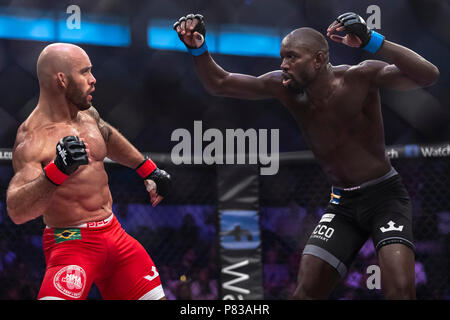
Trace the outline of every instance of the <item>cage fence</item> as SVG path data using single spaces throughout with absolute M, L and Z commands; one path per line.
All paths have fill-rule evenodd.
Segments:
M 131 169 L 112 163 L 105 163 L 114 202 L 113 211 L 126 231 L 138 240 L 147 250 L 157 266 L 168 299 L 199 300 L 221 299 L 219 232 L 217 200 L 217 176 L 215 166 L 197 165 L 172 165 L 167 161 L 167 170 L 172 174 L 174 188 L 169 196 L 157 207 L 152 207 L 141 179 Z M 295 288 L 302 249 L 321 216 L 329 200 L 330 188 L 319 166 L 314 161 L 282 161 L 277 175 L 259 177 L 259 220 L 261 236 L 261 264 L 264 299 L 276 300 L 290 298 Z M 416 251 L 415 261 L 417 298 L 422 299 L 450 299 L 450 183 L 449 179 L 450 163 L 446 157 L 432 158 L 407 158 L 393 159 L 392 163 L 402 177 L 413 203 L 413 228 Z M 8 218 L 6 204 L 6 190 L 13 173 L 10 161 L 1 161 L 0 166 L 0 185 L 2 190 L 0 197 L 0 299 L 36 299 L 45 269 L 45 261 L 42 249 L 42 233 L 45 226 L 40 218 L 17 226 Z M 337 286 L 331 295 L 331 299 L 383 299 L 382 290 L 369 286 L 370 266 L 377 266 L 377 257 L 370 238 L 363 246 L 345 278 Z M 102 299 L 94 284 L 87 299 Z

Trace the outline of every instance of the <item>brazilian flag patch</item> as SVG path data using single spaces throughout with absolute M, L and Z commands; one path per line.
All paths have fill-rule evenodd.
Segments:
M 80 229 L 76 228 L 71 228 L 67 229 L 55 229 L 54 232 L 55 238 L 55 242 L 58 243 L 71 240 L 77 240 L 81 239 L 81 234 Z

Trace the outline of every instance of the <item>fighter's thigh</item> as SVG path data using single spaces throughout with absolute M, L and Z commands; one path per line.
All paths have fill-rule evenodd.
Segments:
M 47 268 L 41 286 L 38 296 L 38 300 L 81 300 L 86 299 L 94 279 L 92 269 L 89 265 L 79 261 L 73 260 L 73 264 L 59 265 L 52 266 Z
M 375 248 L 377 251 L 384 246 L 389 244 L 400 243 L 414 249 L 413 241 L 412 218 L 412 208 L 410 200 L 408 197 L 399 197 L 397 198 L 387 199 L 380 204 L 374 213 L 371 220 L 372 236 Z
M 353 220 L 338 213 L 332 213 L 327 211 L 314 229 L 303 251 L 303 255 L 312 255 L 328 263 L 344 278 L 351 264 L 362 246 L 370 235 L 360 229 Z
M 413 249 L 401 243 L 393 243 L 382 247 L 378 252 L 378 256 L 381 273 L 381 285 L 386 298 L 391 299 L 415 299 L 415 261 Z
M 373 218 L 372 227 L 372 234 L 374 245 L 377 251 L 378 255 L 381 272 L 381 277 L 383 290 L 388 298 L 415 297 L 414 281 L 415 274 L 414 249 L 412 227 L 412 211 L 410 199 L 406 196 L 396 198 L 388 199 L 381 205 L 377 213 Z
M 298 284 L 293 298 L 303 299 L 312 298 L 322 299 L 327 298 L 338 281 L 341 277 L 345 277 L 346 273 L 357 253 L 368 237 L 349 219 L 334 213 L 326 212 L 322 217 L 318 224 L 314 229 L 304 249 L 300 265 L 298 277 Z
M 339 281 L 340 275 L 336 269 L 327 262 L 313 255 L 303 255 L 300 264 L 298 276 L 298 281 L 296 289 L 293 295 L 293 299 L 326 299 Z
M 104 299 L 121 300 L 156 299 L 160 299 L 164 297 L 164 293 L 158 271 L 153 261 L 143 246 L 136 240 L 136 239 L 125 233 L 119 246 L 118 246 L 114 263 L 110 265 L 112 269 L 108 271 L 109 277 L 95 282 Z

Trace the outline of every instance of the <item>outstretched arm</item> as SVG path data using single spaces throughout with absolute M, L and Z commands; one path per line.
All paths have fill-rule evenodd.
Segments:
M 233 73 L 226 71 L 216 63 L 208 51 L 205 45 L 205 27 L 203 17 L 199 15 L 190 15 L 181 18 L 175 23 L 174 28 L 182 42 L 192 51 L 195 67 L 200 80 L 205 88 L 210 94 L 214 95 L 253 100 L 266 99 L 276 97 L 279 90 L 281 90 L 281 71 L 275 71 L 267 73 L 258 77 L 243 74 Z
M 366 64 L 374 82 L 377 86 L 398 89 L 412 89 L 429 86 L 435 83 L 439 77 L 439 71 L 437 67 L 415 52 L 405 47 L 390 41 L 385 40 L 383 36 L 368 29 L 363 19 L 359 16 L 353 13 L 347 13 L 338 17 L 328 28 L 327 33 L 331 40 L 353 47 L 360 47 L 378 55 L 382 56 L 391 63 L 387 63 L 382 61 L 371 60 L 363 63 Z M 336 31 L 343 31 L 347 33 L 344 37 L 335 34 Z
M 214 61 L 209 52 L 194 58 L 195 68 L 200 80 L 205 88 L 210 94 L 218 96 L 223 96 L 242 99 L 255 100 L 269 99 L 276 97 L 276 89 L 280 90 L 281 84 L 281 71 L 273 71 L 257 77 L 249 75 L 236 73 L 231 73 L 224 70 Z

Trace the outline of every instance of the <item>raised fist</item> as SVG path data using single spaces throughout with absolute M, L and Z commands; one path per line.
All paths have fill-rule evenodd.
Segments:
M 203 16 L 199 14 L 189 14 L 186 16 L 184 16 L 174 23 L 173 28 L 177 32 L 180 39 L 188 48 L 193 49 L 201 47 L 205 40 L 206 29 Z

